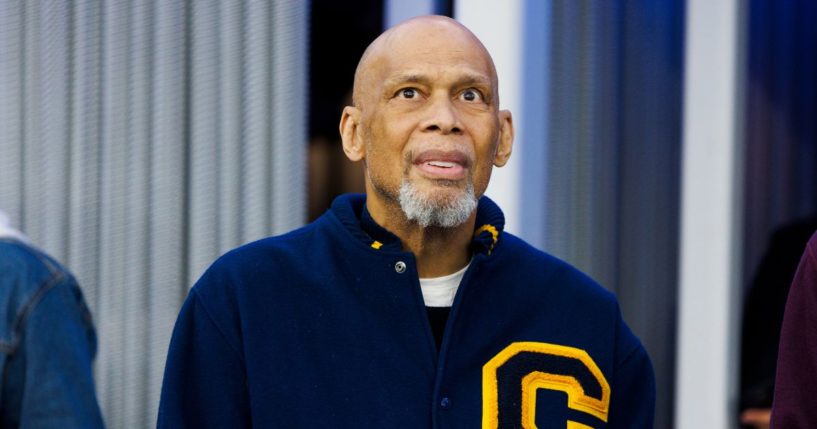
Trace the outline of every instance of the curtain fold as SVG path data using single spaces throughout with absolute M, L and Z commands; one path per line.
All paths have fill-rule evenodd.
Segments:
M 522 198 L 522 211 L 545 214 L 522 229 L 522 236 L 533 242 L 541 242 L 544 249 L 578 267 L 617 294 L 625 319 L 647 348 L 655 368 L 657 382 L 656 427 L 672 427 L 673 412 L 679 211 L 684 2 L 643 2 L 549 1 L 543 6 L 532 0 L 526 6 L 538 14 L 526 17 L 527 35 L 545 26 L 544 48 L 532 44 L 529 56 L 546 54 L 547 71 L 527 76 L 526 80 L 542 79 L 535 84 L 546 97 L 540 127 L 526 135 L 540 137 L 545 148 L 524 163 L 523 177 L 537 179 L 522 185 L 526 196 L 540 192 L 536 198 Z M 528 123 L 537 118 L 524 118 Z
M 0 206 L 36 244 L 66 263 L 78 278 L 95 319 L 99 341 L 95 370 L 99 400 L 108 425 L 113 428 L 154 427 L 166 354 L 174 321 L 189 287 L 218 255 L 240 244 L 297 227 L 305 222 L 306 71 L 308 2 L 295 0 L 257 1 L 68 0 L 0 3 Z

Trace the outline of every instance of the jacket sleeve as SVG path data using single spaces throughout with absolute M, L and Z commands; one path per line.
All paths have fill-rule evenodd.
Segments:
M 796 273 L 789 294 L 782 327 L 771 421 L 771 428 L 817 428 L 817 410 L 815 398 L 817 394 L 817 312 L 817 232 L 809 242 Z
M 168 354 L 163 383 L 158 418 L 158 428 L 238 428 L 251 426 L 244 360 L 237 341 L 228 337 L 215 321 L 201 296 L 194 286 L 183 306 L 174 329 Z
M 653 428 L 655 403 L 655 379 L 652 365 L 648 356 L 643 347 L 639 345 L 617 366 L 611 389 L 611 403 L 608 428 L 633 429 L 646 429 Z
M 611 396 L 610 411 L 607 429 L 646 429 L 653 428 L 656 396 L 656 385 L 654 372 L 651 361 L 645 349 L 637 337 L 633 334 L 619 315 L 615 367 L 611 383 Z
M 91 366 L 96 350 L 96 337 L 90 315 L 77 284 L 70 275 L 62 274 L 53 286 L 43 288 L 40 300 L 33 303 L 25 320 L 18 357 L 24 368 L 24 380 L 20 406 L 20 427 L 65 428 L 103 428 L 103 422 L 96 398 Z

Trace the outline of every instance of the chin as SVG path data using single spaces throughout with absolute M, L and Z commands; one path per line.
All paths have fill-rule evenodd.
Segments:
M 448 186 L 418 186 L 410 181 L 404 180 L 400 187 L 399 198 L 400 206 L 408 220 L 416 222 L 422 227 L 433 227 L 452 228 L 463 224 L 470 216 L 477 207 L 477 199 L 474 194 L 473 185 L 469 182 L 464 189 L 452 185 Z

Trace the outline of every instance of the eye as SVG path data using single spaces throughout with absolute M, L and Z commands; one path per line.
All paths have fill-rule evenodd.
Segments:
M 407 99 L 412 99 L 416 97 L 417 95 L 417 90 L 413 88 L 405 88 L 398 91 L 397 96 L 400 97 Z
M 483 101 L 483 96 L 477 89 L 470 88 L 463 91 L 460 96 L 463 100 L 468 102 L 472 102 Z

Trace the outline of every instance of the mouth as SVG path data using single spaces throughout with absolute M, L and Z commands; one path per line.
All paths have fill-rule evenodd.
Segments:
M 430 150 L 419 153 L 413 160 L 413 165 L 426 177 L 431 179 L 452 180 L 460 180 L 464 178 L 471 162 L 469 157 L 465 153 L 458 151 L 450 151 Z

